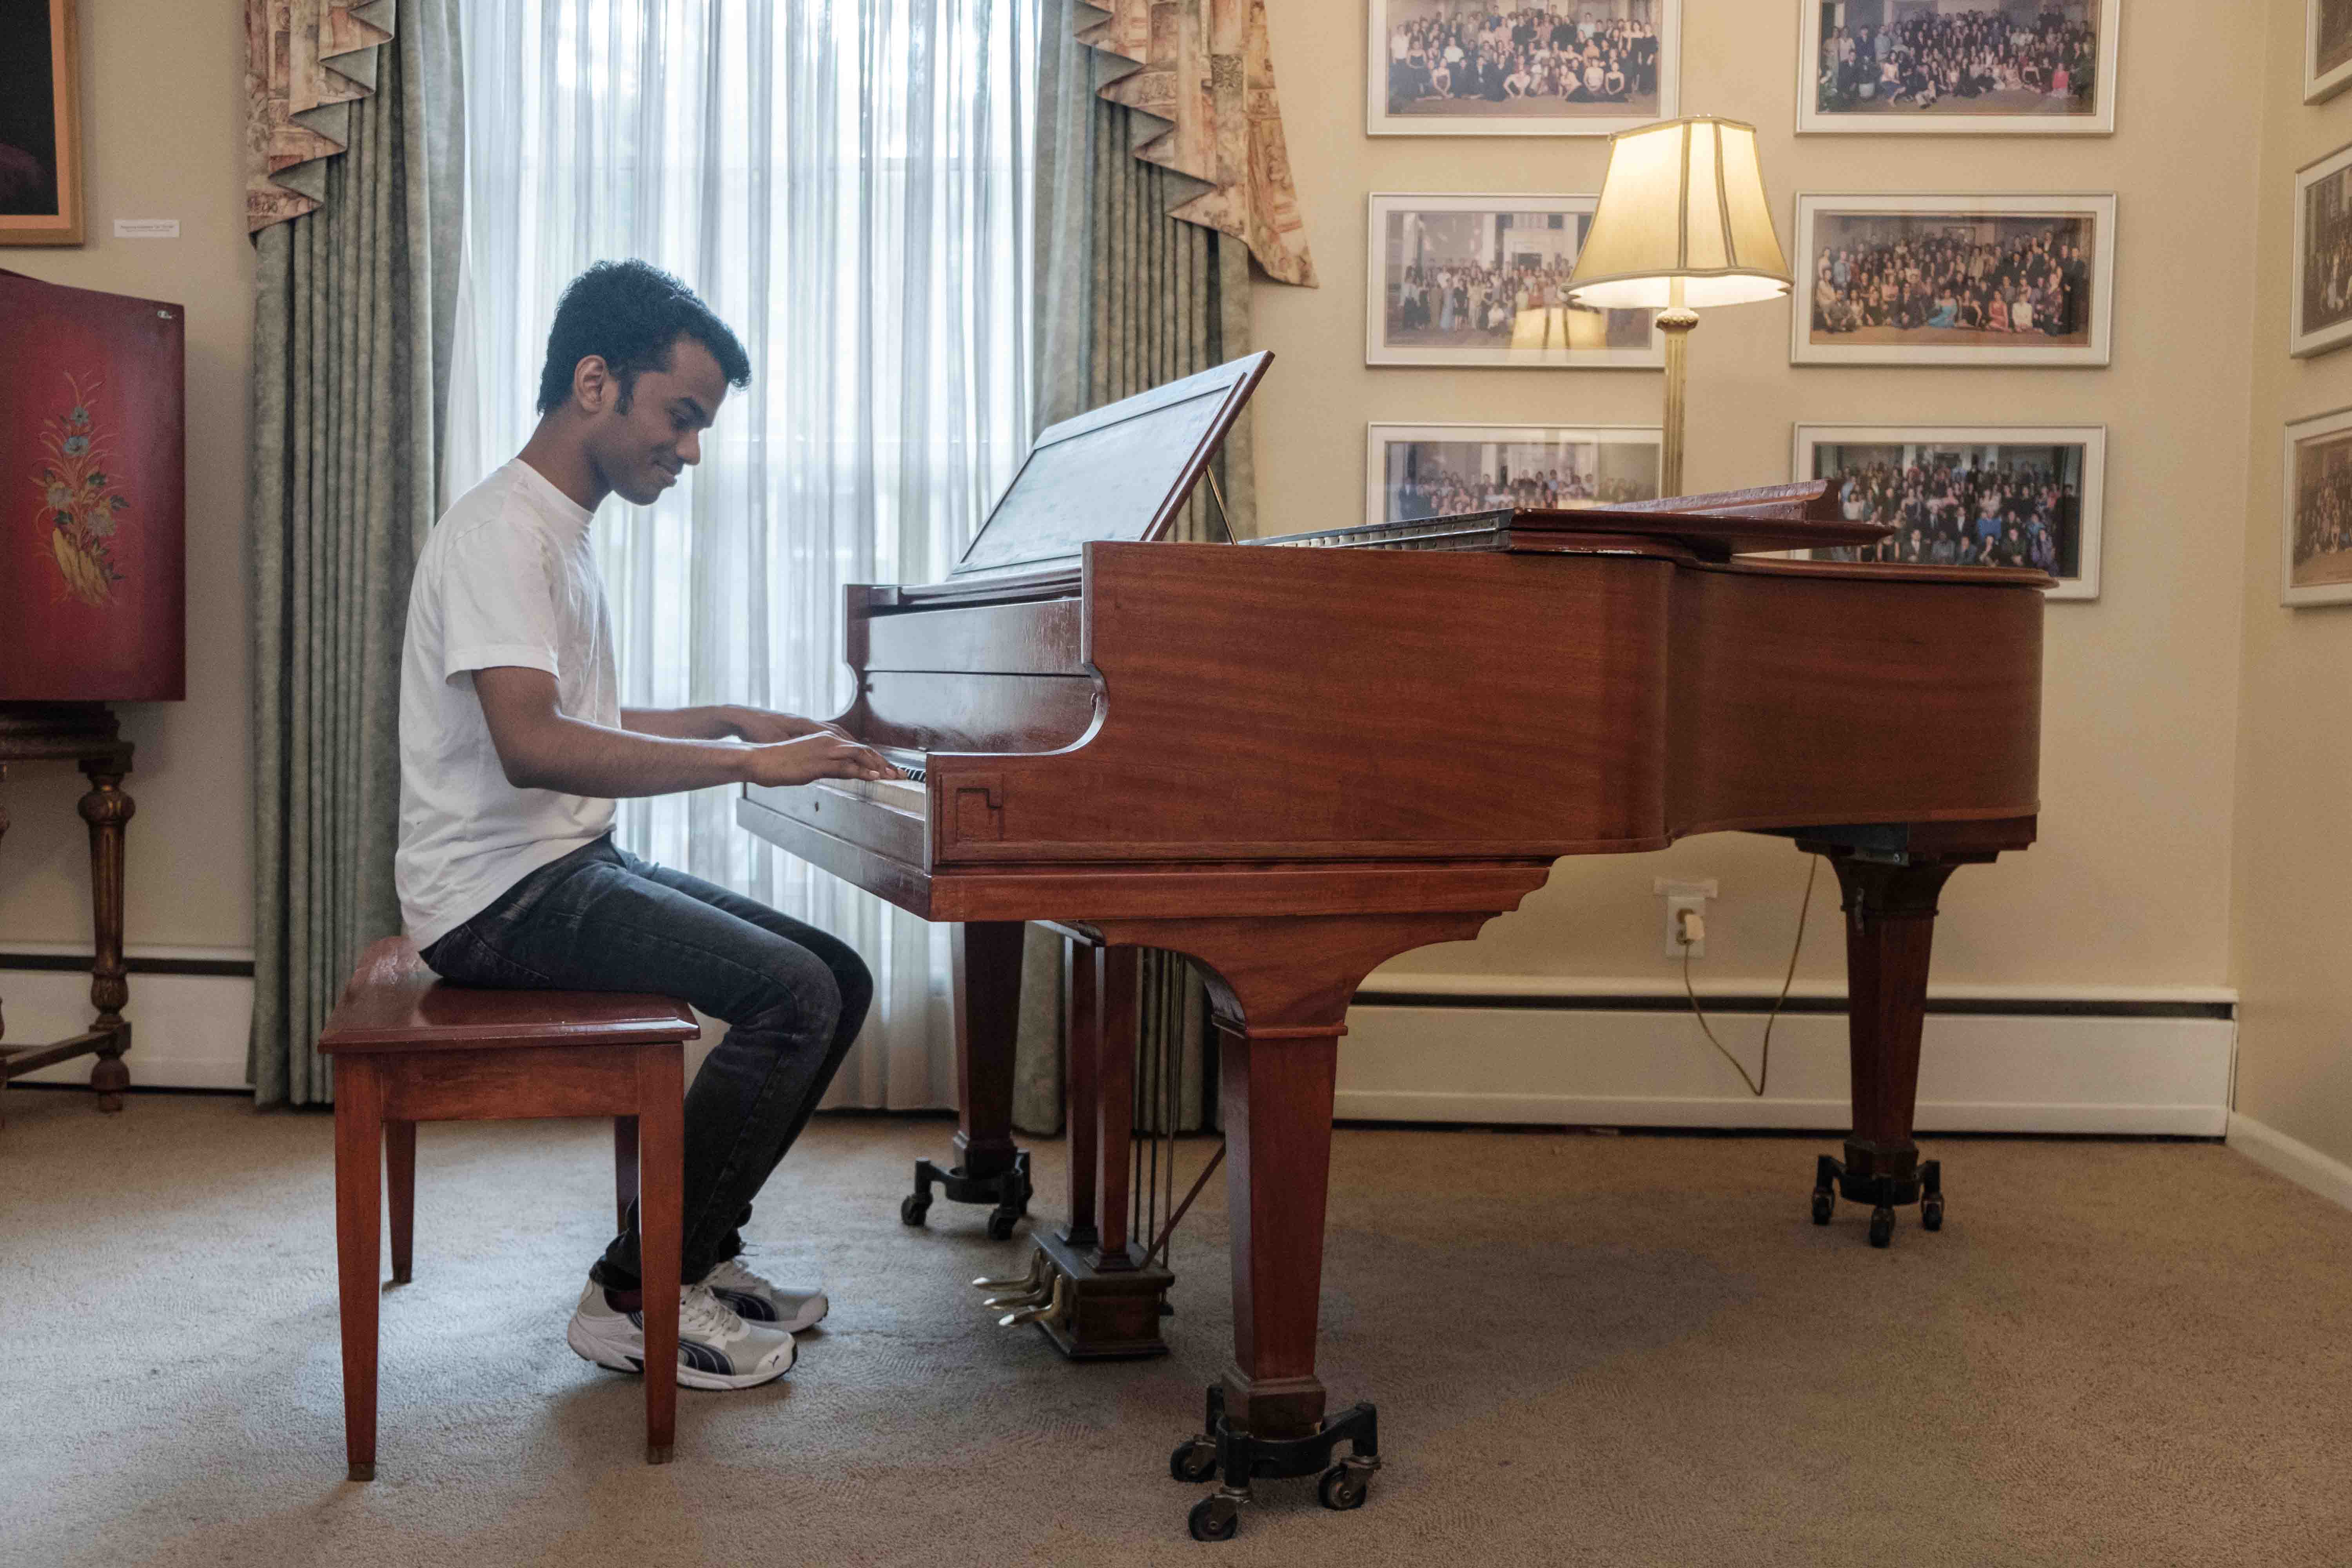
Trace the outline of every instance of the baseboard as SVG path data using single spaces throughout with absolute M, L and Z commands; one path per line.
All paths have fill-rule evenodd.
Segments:
M 2352 1209 L 2352 1166 L 2246 1116 L 2232 1111 L 2228 1120 L 2226 1144 L 2261 1165 L 2341 1205 Z
M 253 979 L 234 973 L 132 973 L 125 1016 L 133 1026 L 133 1045 L 124 1058 L 134 1085 L 144 1088 L 235 1089 L 249 1085 L 247 1060 L 254 991 Z M 73 1036 L 87 1027 L 90 1016 L 88 973 L 45 969 L 8 969 L 0 986 L 0 1010 L 5 1010 L 6 1045 L 27 1047 Z M 83 1057 L 60 1062 L 15 1080 L 21 1083 L 87 1081 L 92 1058 Z
M 1766 1096 L 1755 1097 L 1687 1012 L 1592 1004 L 1478 1005 L 1471 998 L 1434 1005 L 1425 991 L 1403 1005 L 1360 995 L 1340 1046 L 1336 1114 L 1354 1120 L 1841 1131 L 1850 1124 L 1847 1026 L 1840 1013 L 1783 1014 L 1774 1028 Z M 2235 1026 L 2227 1016 L 2157 1015 L 2121 1005 L 2115 1013 L 2083 1012 L 2083 999 L 2050 997 L 2054 1012 L 2034 1012 L 2021 1001 L 2000 1010 L 1930 1013 L 1923 1038 L 1916 1125 L 1920 1131 L 2161 1134 L 2219 1137 L 2229 1128 L 2228 1083 Z M 1717 1036 L 1757 1074 L 1764 1014 L 1709 1012 Z

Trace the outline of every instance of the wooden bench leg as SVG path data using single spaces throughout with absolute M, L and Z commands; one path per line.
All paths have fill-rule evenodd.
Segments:
M 395 1283 L 408 1283 L 412 1278 L 412 1260 L 416 1125 L 414 1121 L 386 1120 L 384 1125 L 392 1278 Z
M 637 1052 L 640 1260 L 644 1326 L 648 1464 L 668 1463 L 674 1442 L 682 1231 L 683 1047 L 674 1043 L 643 1047 Z
M 636 1116 L 614 1117 L 614 1126 L 616 1229 L 624 1233 L 628 1228 L 631 1205 L 637 1201 L 639 1194 L 639 1124 Z
M 376 1447 L 378 1318 L 383 1124 L 382 1084 L 375 1063 L 350 1058 L 337 1065 L 334 1107 L 338 1268 L 348 1472 L 353 1482 L 374 1479 Z

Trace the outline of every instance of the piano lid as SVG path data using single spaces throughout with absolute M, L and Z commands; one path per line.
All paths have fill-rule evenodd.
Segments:
M 951 574 L 956 583 L 1077 568 L 1084 543 L 1095 541 L 1150 542 L 1170 532 L 1194 487 L 1274 357 L 1262 351 L 1055 425 L 1042 434 Z

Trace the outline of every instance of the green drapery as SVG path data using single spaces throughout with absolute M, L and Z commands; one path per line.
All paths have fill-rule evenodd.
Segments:
M 463 130 L 452 0 L 402 0 L 377 92 L 351 107 L 349 151 L 326 163 L 320 209 L 258 232 L 248 525 L 254 587 L 256 989 L 248 1067 L 259 1102 L 320 1103 L 331 1099 L 331 1076 L 312 1045 L 360 947 L 401 927 L 392 879 L 397 834 L 399 672 L 410 570 L 435 517 L 459 232 Z
M 1131 151 L 1165 127 L 1149 117 L 1097 98 L 1097 57 L 1076 40 L 1070 0 L 1046 0 L 1043 7 L 1036 154 L 1035 406 L 1040 427 L 1248 353 L 1250 261 L 1244 242 L 1167 215 L 1201 184 L 1135 158 Z M 1139 1058 L 1144 1064 L 1173 1058 L 1179 1073 L 1178 1129 L 1201 1128 L 1214 1115 L 1203 1098 L 1208 1002 L 1188 965 L 1174 955 L 1147 951 L 1140 965 Z M 1047 1133 L 1059 1128 L 1063 1112 L 1060 939 L 1033 926 L 1025 951 L 1014 1116 L 1023 1131 Z M 1244 414 L 1213 467 L 1226 518 L 1205 486 L 1195 493 L 1176 537 L 1202 542 L 1255 533 L 1251 424 Z M 1138 1125 L 1155 1131 L 1149 1109 Z

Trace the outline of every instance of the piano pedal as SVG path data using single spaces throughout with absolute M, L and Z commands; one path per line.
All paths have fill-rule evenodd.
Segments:
M 995 1291 L 1020 1287 L 1034 1287 L 1042 1282 L 1046 1268 L 1046 1260 L 1042 1251 L 1032 1252 L 1028 1269 L 1023 1276 L 1004 1279 L 978 1278 L 971 1281 L 972 1287 L 979 1289 Z
M 1069 1282 L 1066 1277 L 1055 1274 L 1049 1301 L 1040 1304 L 1006 1313 L 999 1321 L 999 1327 L 1011 1328 L 1031 1323 L 1059 1323 L 1067 1318 L 1070 1307 Z

